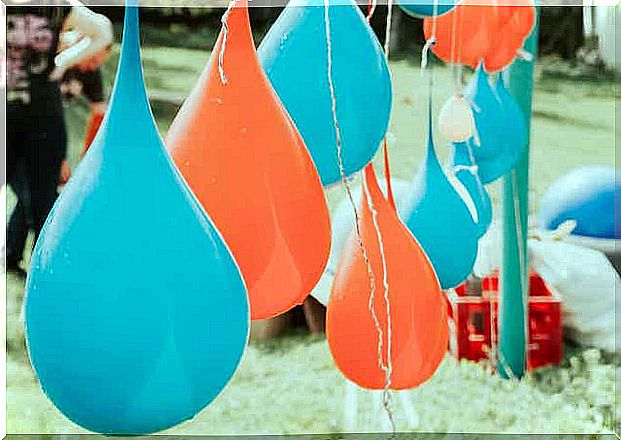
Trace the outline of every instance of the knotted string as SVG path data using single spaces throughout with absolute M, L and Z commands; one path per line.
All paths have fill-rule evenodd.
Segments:
M 357 244 L 361 251 L 366 266 L 369 279 L 370 291 L 371 298 L 375 296 L 376 286 L 375 275 L 369 258 L 367 250 L 362 239 L 361 230 L 361 220 L 344 168 L 342 153 L 341 136 L 337 113 L 337 104 L 335 91 L 332 74 L 332 46 L 330 22 L 329 11 L 330 7 L 329 0 L 324 0 L 324 19 L 326 36 L 327 54 L 327 79 L 331 102 L 331 109 L 335 134 L 338 164 L 341 180 L 346 192 L 347 197 L 353 209 L 355 219 L 354 223 L 355 229 L 355 236 Z M 377 317 L 373 314 L 373 318 L 377 323 Z M 379 349 L 381 354 L 381 344 Z
M 386 307 L 386 331 L 387 347 L 386 364 L 382 356 L 384 333 L 379 322 L 375 308 L 375 291 L 369 297 L 369 307 L 378 335 L 378 363 L 385 376 L 385 382 L 383 392 L 383 405 L 390 424 L 393 435 L 397 433 L 392 408 L 392 397 L 390 391 L 393 370 L 392 355 L 392 324 L 389 292 L 390 292 L 387 276 L 387 267 L 383 237 L 379 225 L 377 211 L 370 196 L 369 190 L 365 178 L 363 185 L 367 202 L 372 215 L 373 225 L 377 236 L 383 274 L 384 302 Z M 386 137 L 383 141 L 385 175 L 388 201 L 394 209 L 394 199 L 391 182 L 387 144 Z M 384 54 L 388 65 L 392 19 L 392 0 L 388 0 L 388 5 L 384 47 Z M 375 0 L 370 0 L 368 11 L 368 20 L 370 23 L 375 7 Z
M 224 63 L 224 54 L 226 46 L 229 29 L 228 24 L 228 17 L 235 3 L 235 0 L 231 0 L 226 10 L 221 19 L 223 34 L 222 39 L 222 43 L 218 57 L 218 65 L 220 78 L 223 85 L 225 85 L 228 83 L 225 75 L 223 63 Z

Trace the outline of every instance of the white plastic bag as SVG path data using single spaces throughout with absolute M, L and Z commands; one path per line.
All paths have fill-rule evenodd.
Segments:
M 619 275 L 602 252 L 568 243 L 561 240 L 555 240 L 551 236 L 528 239 L 529 258 L 532 269 L 539 274 L 549 287 L 563 299 L 563 324 L 566 335 L 582 345 L 593 346 L 611 352 L 615 352 L 615 334 L 621 338 L 621 322 L 615 324 L 615 289 L 620 280 Z

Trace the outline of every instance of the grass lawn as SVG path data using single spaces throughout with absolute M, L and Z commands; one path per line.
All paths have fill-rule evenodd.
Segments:
M 615 361 L 610 356 L 591 349 L 565 347 L 566 356 L 562 366 L 534 372 L 521 382 L 507 382 L 491 376 L 479 364 L 459 363 L 447 356 L 435 376 L 417 389 L 394 396 L 397 429 L 443 432 L 601 433 L 613 430 Z M 168 432 L 172 434 L 258 434 L 343 432 L 353 428 L 345 424 L 345 414 L 356 411 L 358 431 L 379 431 L 383 425 L 382 412 L 375 393 L 359 392 L 357 411 L 346 399 L 346 382 L 334 366 L 325 338 L 294 333 L 280 339 L 263 343 L 251 343 L 233 380 L 216 401 L 192 420 Z M 614 86 L 611 82 L 577 81 L 543 75 L 539 69 L 535 95 L 531 157 L 531 211 L 536 213 L 536 204 L 546 187 L 556 178 L 573 167 L 586 164 L 614 164 Z M 19 319 L 24 286 L 10 275 L 7 281 L 7 342 L 8 358 L 7 425 L 9 433 L 69 433 L 82 431 L 62 416 L 43 395 L 28 363 L 23 340 L 23 325 Z M 406 60 L 391 64 L 395 96 L 390 130 L 397 140 L 390 153 L 394 176 L 404 178 L 412 177 L 424 151 L 427 89 L 416 65 Z M 148 88 L 186 95 L 209 57 L 207 52 L 147 46 L 143 52 Z M 70 162 L 75 166 L 80 151 L 86 111 L 80 104 L 71 104 L 68 109 L 70 141 Z M 439 108 L 452 90 L 450 71 L 439 67 L 436 71 L 435 107 Z M 161 131 L 167 130 L 175 111 L 174 105 L 156 102 L 153 108 Z M 343 196 L 342 188 L 336 187 L 327 192 L 332 209 Z M 446 156 L 448 150 L 440 139 L 435 139 L 440 156 Z M 108 78 L 112 77 L 115 61 L 115 56 L 107 66 Z M 498 187 L 496 183 L 489 189 L 497 200 Z M 9 195 L 9 212 L 14 201 Z

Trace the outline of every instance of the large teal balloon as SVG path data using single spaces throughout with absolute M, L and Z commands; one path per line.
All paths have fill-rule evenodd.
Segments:
M 220 235 L 183 182 L 162 144 L 148 103 L 140 61 L 138 9 L 130 6 L 126 11 L 121 59 L 109 109 L 96 139 L 51 211 L 35 248 L 28 279 L 25 309 L 27 343 L 32 364 L 46 395 L 70 419 L 88 430 L 109 434 L 144 434 L 159 431 L 191 418 L 215 398 L 234 374 L 248 340 L 249 312 L 246 289 L 238 269 Z
M 297 126 L 314 161 L 324 185 L 329 185 L 339 181 L 341 177 L 339 168 L 331 98 L 328 83 L 327 47 L 323 0 L 291 0 L 260 44 L 258 54 L 263 67 L 278 95 Z M 387 130 L 392 102 L 392 94 L 389 70 L 380 44 L 355 2 L 351 0 L 330 0 L 329 12 L 332 48 L 332 75 L 337 103 L 336 108 L 341 135 L 342 155 L 345 174 L 349 175 L 361 169 L 372 160 Z
M 477 255 L 479 234 L 477 226 L 466 204 L 446 176 L 436 156 L 430 126 L 426 159 L 413 184 L 412 190 L 403 203 L 403 214 L 402 219 L 427 254 L 436 272 L 442 288 L 445 289 L 457 286 L 471 273 Z
M 408 14 L 412 16 L 421 18 L 434 16 L 434 11 L 437 16 L 447 13 L 455 7 L 455 0 L 435 0 L 437 4 L 435 11 L 434 8 L 434 0 L 398 0 L 399 7 Z
M 467 190 L 477 210 L 477 221 L 476 221 L 479 237 L 483 236 L 488 230 L 492 220 L 492 206 L 490 197 L 486 189 L 480 180 L 478 174 L 478 170 L 471 154 L 473 146 L 468 144 L 472 141 L 465 142 L 456 142 L 452 144 L 453 148 L 452 166 L 456 177 L 464 186 Z

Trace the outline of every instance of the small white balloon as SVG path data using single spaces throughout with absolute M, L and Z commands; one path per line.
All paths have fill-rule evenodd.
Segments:
M 474 133 L 474 120 L 470 106 L 461 95 L 454 95 L 445 102 L 440 112 L 438 119 L 439 129 L 443 137 L 450 142 L 463 142 L 471 138 Z

